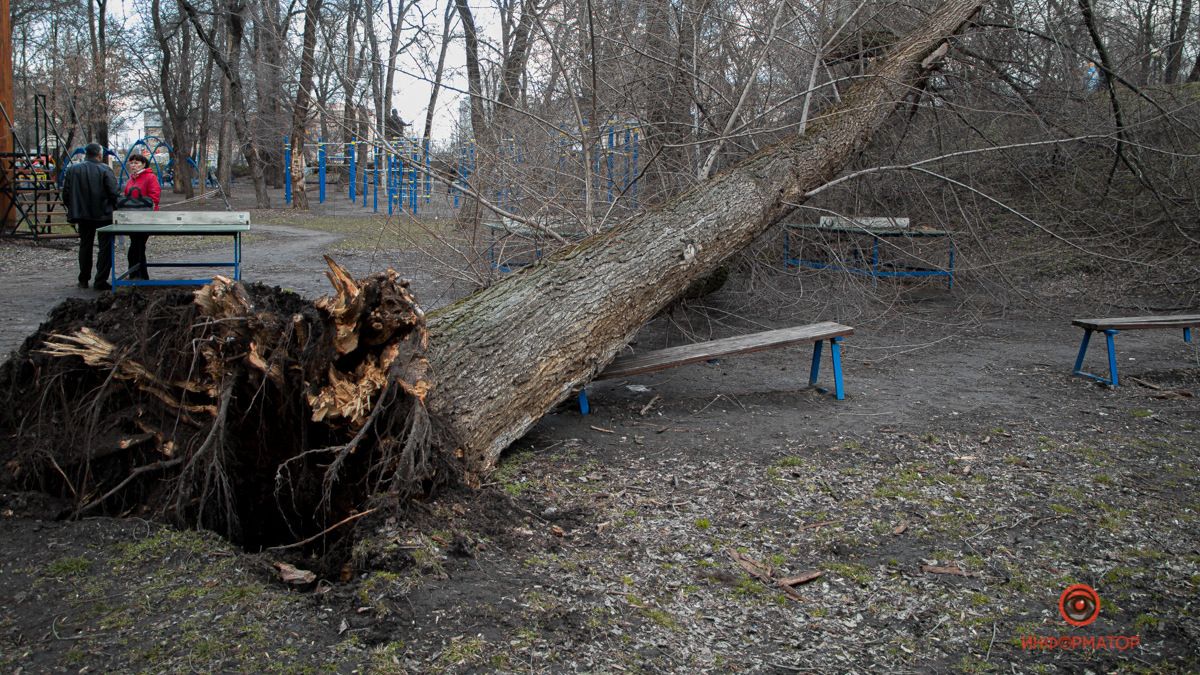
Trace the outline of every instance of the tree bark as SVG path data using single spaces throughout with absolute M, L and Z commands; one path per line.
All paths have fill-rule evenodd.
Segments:
M 455 437 L 469 472 L 488 472 L 504 449 L 531 428 L 544 413 L 599 373 L 645 322 L 696 281 L 791 212 L 809 192 L 832 179 L 864 146 L 917 80 L 947 51 L 946 40 L 977 12 L 983 0 L 948 0 L 919 28 L 903 40 L 826 117 L 810 125 L 807 135 L 767 149 L 691 192 L 508 277 L 501 282 L 430 316 L 430 362 L 437 385 L 428 400 L 431 411 Z
M 321 8 L 322 0 L 307 0 L 306 4 L 299 80 L 295 104 L 293 110 L 292 129 L 290 137 L 293 184 L 293 208 L 307 211 L 309 207 L 305 184 L 305 155 L 306 125 L 313 82 L 314 56 L 316 41 L 317 22 Z
M 210 33 L 204 29 L 195 6 L 186 0 L 180 0 L 180 6 L 185 10 L 197 33 L 208 47 L 211 55 L 228 82 L 234 127 L 242 143 L 242 149 L 252 175 L 256 196 L 257 208 L 270 208 L 270 200 L 264 177 L 262 156 L 253 136 L 248 114 L 242 78 L 238 69 L 240 65 L 241 43 L 244 31 L 244 15 L 245 5 L 239 0 L 228 0 L 226 18 L 228 25 L 228 55 L 224 54 Z

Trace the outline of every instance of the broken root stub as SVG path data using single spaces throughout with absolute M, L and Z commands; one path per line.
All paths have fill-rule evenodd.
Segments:
M 73 514 L 139 514 L 214 529 L 250 549 L 290 544 L 316 536 L 309 548 L 339 549 L 371 496 L 384 495 L 397 508 L 414 495 L 429 493 L 460 474 L 451 452 L 442 451 L 424 403 L 430 387 L 425 319 L 406 283 L 393 270 L 356 281 L 327 257 L 336 294 L 311 303 L 290 292 L 255 284 L 244 285 L 221 277 L 194 292 L 172 289 L 107 295 L 89 302 L 68 299 L 53 310 L 48 320 L 0 370 L 0 482 L 16 487 L 37 489 L 70 500 Z

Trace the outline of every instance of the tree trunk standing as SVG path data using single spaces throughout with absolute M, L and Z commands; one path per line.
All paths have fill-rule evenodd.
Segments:
M 338 72 L 344 93 L 343 102 L 342 137 L 343 143 L 349 144 L 355 135 L 355 117 L 354 112 L 355 86 L 360 74 L 355 62 L 355 35 L 357 30 L 358 0 L 350 0 L 347 6 L 347 31 L 345 37 L 345 62 L 344 71 Z M 342 150 L 344 154 L 349 146 L 345 145 Z
M 93 89 L 92 94 L 94 105 L 90 123 L 92 140 L 107 148 L 109 147 L 109 112 L 108 101 L 109 87 L 107 81 L 107 0 L 87 0 L 88 6 L 89 35 L 93 77 Z
M 1164 83 L 1169 85 L 1177 83 L 1182 62 L 1182 58 L 1187 34 L 1190 27 L 1192 4 L 1192 0 L 1182 0 L 1178 16 L 1174 17 L 1174 21 L 1171 27 L 1170 40 L 1166 50 L 1167 55 L 1164 73 Z
M 306 128 L 313 77 L 317 23 L 322 4 L 322 0 L 307 0 L 305 12 L 299 80 L 295 105 L 293 109 L 292 130 L 290 138 L 291 148 L 293 184 L 293 208 L 307 210 L 309 206 L 305 186 L 305 147 Z
M 207 56 L 204 64 L 202 81 L 200 86 L 199 101 L 201 114 L 197 130 L 197 136 L 195 157 L 197 164 L 201 188 L 201 192 L 206 192 L 208 187 L 208 167 L 210 158 L 209 147 L 211 115 L 213 62 L 211 56 Z
M 470 97 L 470 113 L 474 138 L 478 142 L 486 128 L 486 121 L 483 95 L 482 76 L 480 67 L 478 47 L 478 38 L 472 12 L 468 5 L 466 0 L 455 0 L 455 5 L 463 25 L 463 29 L 465 45 L 465 58 L 468 76 L 468 93 Z
M 638 216 L 625 225 L 590 238 L 430 316 L 430 363 L 437 383 L 428 400 L 430 409 L 457 437 L 469 471 L 488 471 L 506 447 L 526 432 L 551 407 L 591 380 L 646 322 L 688 286 L 791 212 L 809 191 L 829 181 L 860 150 L 915 83 L 947 50 L 945 40 L 976 13 L 983 0 L 950 0 L 872 69 L 871 74 L 847 93 L 841 105 L 810 126 L 808 135 L 763 151 L 693 191 Z
M 284 91 L 282 74 L 284 46 L 287 38 L 288 24 L 281 18 L 279 0 L 267 0 L 251 5 L 258 10 L 253 25 L 253 53 L 255 64 L 253 81 L 257 100 L 257 114 L 250 118 L 253 141 L 262 160 L 262 169 L 266 183 L 275 188 L 281 188 L 284 180 L 283 159 L 283 129 L 287 128 L 282 104 L 286 96 Z
M 453 4 L 447 3 L 445 8 L 441 44 L 432 84 L 430 97 L 427 109 L 422 138 L 427 145 L 430 140 L 433 120 L 441 86 L 448 47 L 455 9 Z
M 187 0 L 179 0 L 197 33 L 209 48 L 210 53 L 228 81 L 234 128 L 242 143 L 241 148 L 251 171 L 256 195 L 256 208 L 270 208 L 270 199 L 264 178 L 262 157 L 254 140 L 248 116 L 243 83 L 239 72 L 244 23 L 243 13 L 246 7 L 241 0 L 227 0 L 226 17 L 229 29 L 228 37 L 229 41 L 228 59 L 224 56 L 210 33 L 203 29 L 197 9 Z
M 183 194 L 190 200 L 194 195 L 191 166 L 187 163 L 188 154 L 192 144 L 189 132 L 191 112 L 192 91 L 191 62 L 186 60 L 175 67 L 169 39 L 178 32 L 181 38 L 180 53 L 189 56 L 191 49 L 191 33 L 186 22 L 179 22 L 167 29 L 163 25 L 160 9 L 160 0 L 153 0 L 151 6 L 152 27 L 162 54 L 159 64 L 159 81 L 163 97 L 163 106 L 166 118 L 165 131 L 172 149 L 172 156 L 175 169 L 174 192 Z

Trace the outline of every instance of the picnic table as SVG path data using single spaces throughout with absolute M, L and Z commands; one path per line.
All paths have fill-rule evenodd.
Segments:
M 204 285 L 210 283 L 213 278 L 155 279 L 129 279 L 130 269 L 117 275 L 116 235 L 193 236 L 230 236 L 233 241 L 232 258 L 198 262 L 182 261 L 162 261 L 148 262 L 146 267 L 165 268 L 231 268 L 233 280 L 240 280 L 240 269 L 242 248 L 241 235 L 250 230 L 249 212 L 203 212 L 131 210 L 113 212 L 113 224 L 98 229 L 99 232 L 113 235 L 112 252 L 114 259 L 111 284 L 115 290 L 118 286 L 151 286 Z
M 925 277 L 946 277 L 948 289 L 953 287 L 955 252 L 952 232 L 947 230 L 907 226 L 907 219 L 880 218 L 876 219 L 833 219 L 823 218 L 821 223 L 784 223 L 784 261 L 786 266 L 833 270 L 880 278 Z M 883 261 L 880 252 L 881 239 L 946 239 L 948 252 L 946 267 L 923 267 Z M 850 261 L 822 260 L 802 257 L 800 253 L 792 254 L 792 237 L 799 235 L 809 235 L 818 233 L 870 238 L 869 259 L 863 252 L 863 247 L 856 247 Z

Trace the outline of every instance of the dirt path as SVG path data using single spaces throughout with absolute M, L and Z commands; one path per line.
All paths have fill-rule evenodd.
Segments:
M 52 307 L 66 297 L 93 298 L 98 291 L 78 288 L 75 283 L 78 267 L 74 240 L 40 245 L 22 241 L 0 242 L 0 261 L 6 280 L 4 297 L 0 301 L 0 354 L 7 356 L 9 351 L 17 348 L 25 337 L 33 333 Z M 244 241 L 242 278 L 291 289 L 307 297 L 315 297 L 328 291 L 328 283 L 323 274 L 325 264 L 321 256 L 340 239 L 341 235 L 282 225 L 254 225 L 252 232 Z M 149 260 L 201 261 L 231 255 L 229 242 L 225 241 L 196 245 L 194 239 L 182 238 L 167 242 L 151 238 L 148 248 Z M 178 274 L 180 270 L 169 270 L 161 274 Z

